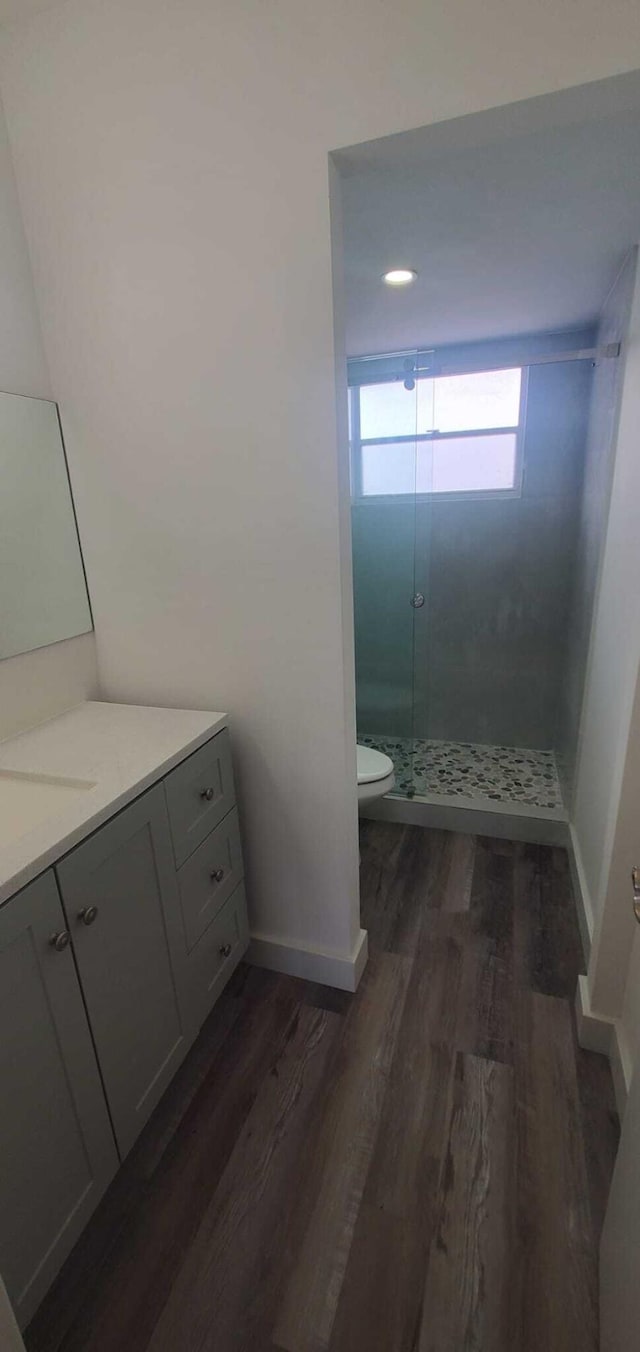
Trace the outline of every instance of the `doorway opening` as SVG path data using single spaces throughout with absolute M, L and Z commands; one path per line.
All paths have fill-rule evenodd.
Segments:
M 382 139 L 335 153 L 343 219 L 345 341 L 347 364 L 358 742 L 386 753 L 395 764 L 395 799 L 520 816 L 567 825 L 571 809 L 582 703 L 599 564 L 605 533 L 613 464 L 619 359 L 627 333 L 640 230 L 640 84 L 634 76 Z M 387 285 L 389 272 L 404 269 L 404 285 Z

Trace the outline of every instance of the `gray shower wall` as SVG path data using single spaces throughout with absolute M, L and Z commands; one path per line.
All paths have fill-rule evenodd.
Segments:
M 558 726 L 557 759 L 565 802 L 570 808 L 575 773 L 580 721 L 596 592 L 606 532 L 614 464 L 617 429 L 624 365 L 624 342 L 627 337 L 638 262 L 638 248 L 633 248 L 628 254 L 602 309 L 596 337 L 598 345 L 622 342 L 622 351 L 620 360 L 601 359 L 594 370 L 586 443 L 584 480 L 581 498 L 565 657 Z
M 354 574 L 358 689 L 358 725 L 361 732 L 543 748 L 556 746 L 580 506 L 592 369 L 588 363 L 565 363 L 530 367 L 522 496 L 500 499 L 427 500 L 414 507 L 391 502 L 356 504 L 353 509 Z M 589 346 L 593 341 L 593 331 L 544 337 L 546 348 Z M 415 584 L 428 598 L 424 610 L 413 612 L 408 607 L 413 584 L 409 566 L 413 546 L 414 514 L 417 546 Z M 416 621 L 412 647 L 408 626 Z

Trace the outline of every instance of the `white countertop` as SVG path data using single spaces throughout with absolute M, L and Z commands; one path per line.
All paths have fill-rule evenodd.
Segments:
M 39 874 L 91 832 L 228 724 L 227 716 L 222 713 L 124 705 L 92 701 L 80 705 L 59 716 L 0 743 L 0 775 L 7 772 L 92 784 L 85 791 L 71 796 L 62 809 L 45 818 L 23 834 L 18 834 L 0 848 L 0 904 Z

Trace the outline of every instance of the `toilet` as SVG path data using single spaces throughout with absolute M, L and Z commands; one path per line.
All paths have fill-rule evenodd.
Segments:
M 370 747 L 357 744 L 357 787 L 359 808 L 366 803 L 370 803 L 382 797 L 393 789 L 395 782 L 394 765 L 390 758 L 384 754 Z

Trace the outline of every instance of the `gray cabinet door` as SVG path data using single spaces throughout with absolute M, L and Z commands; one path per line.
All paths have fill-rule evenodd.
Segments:
M 186 1052 L 194 1034 L 183 1026 L 170 952 L 178 948 L 180 912 L 163 787 L 158 785 L 142 796 L 71 853 L 57 868 L 61 891 L 102 1076 L 121 1156 L 126 1154 L 169 1083 Z
M 0 1269 L 21 1326 L 27 1322 L 77 1238 L 118 1166 L 116 1150 L 70 945 L 58 951 L 49 940 L 65 932 L 65 921 L 53 873 L 49 870 L 0 909 Z

